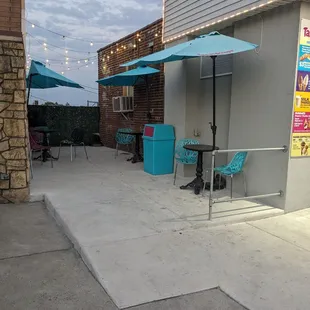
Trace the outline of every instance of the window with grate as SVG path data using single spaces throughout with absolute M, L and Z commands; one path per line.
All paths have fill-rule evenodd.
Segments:
M 232 74 L 233 59 L 233 55 L 221 55 L 223 56 L 218 56 L 216 59 L 216 75 L 217 77 L 221 76 L 230 75 Z M 203 79 L 212 78 L 213 74 L 213 62 L 211 57 L 205 56 L 207 57 L 201 57 L 200 60 L 200 78 Z

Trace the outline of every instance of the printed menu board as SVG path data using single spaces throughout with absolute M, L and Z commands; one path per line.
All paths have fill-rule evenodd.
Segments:
M 299 38 L 299 49 L 298 58 L 297 73 L 294 103 L 294 110 L 292 132 L 291 153 L 291 157 L 299 157 L 310 156 L 310 20 L 301 19 L 301 26 Z

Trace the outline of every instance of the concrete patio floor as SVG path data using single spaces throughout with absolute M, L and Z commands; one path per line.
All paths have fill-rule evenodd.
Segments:
M 47 206 L 73 243 L 90 269 L 111 297 L 118 307 L 123 308 L 153 301 L 214 288 L 219 286 L 223 291 L 249 309 L 308 309 L 310 298 L 307 290 L 310 273 L 310 247 L 307 241 L 310 236 L 310 213 L 306 211 L 275 217 L 284 213 L 280 210 L 248 201 L 218 204 L 214 208 L 214 221 L 208 222 L 208 201 L 206 197 L 196 196 L 190 191 L 182 191 L 172 185 L 172 176 L 153 177 L 144 173 L 141 164 L 132 164 L 125 161 L 126 155 L 121 155 L 114 161 L 114 151 L 106 148 L 88 148 L 90 159 L 89 163 L 84 157 L 82 150 L 78 150 L 78 156 L 74 162 L 71 162 L 67 148 L 52 170 L 48 162 L 43 165 L 34 162 L 35 173 L 32 185 L 32 199 L 37 200 L 44 198 Z M 187 181 L 179 179 L 180 185 Z M 300 229 L 296 229 L 297 222 Z

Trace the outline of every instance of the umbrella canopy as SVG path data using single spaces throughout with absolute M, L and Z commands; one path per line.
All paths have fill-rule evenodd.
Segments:
M 141 65 L 156 64 L 161 63 L 181 60 L 204 56 L 218 56 L 231 54 L 238 53 L 254 49 L 258 46 L 257 45 L 228 36 L 222 35 L 218 32 L 212 32 L 207 35 L 203 35 L 193 40 L 183 43 L 177 45 L 147 56 L 131 61 L 121 65 L 122 66 Z
M 134 69 L 127 71 L 111 76 L 98 80 L 97 83 L 107 86 L 133 86 L 138 84 L 144 81 L 148 75 L 154 74 L 160 72 L 159 70 L 149 67 L 144 67 L 146 66 L 142 67 L 138 67 Z
M 216 150 L 216 133 L 217 129 L 216 122 L 216 58 L 219 56 L 233 54 L 251 50 L 256 48 L 257 45 L 228 36 L 222 35 L 218 32 L 212 32 L 207 35 L 203 35 L 195 39 L 172 47 L 136 60 L 124 64 L 121 66 L 139 65 L 156 64 L 187 59 L 205 56 L 211 56 L 213 63 L 213 122 L 210 123 L 213 136 L 213 150 Z
M 37 89 L 41 89 L 52 88 L 60 86 L 70 87 L 77 88 L 83 88 L 83 87 L 71 80 L 61 75 L 50 69 L 45 67 L 45 65 L 40 62 L 32 60 L 30 69 L 26 80 L 28 89 L 32 88 Z

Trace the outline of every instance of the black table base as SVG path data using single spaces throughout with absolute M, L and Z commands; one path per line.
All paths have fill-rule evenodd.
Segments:
M 127 161 L 131 161 L 132 163 L 143 162 L 143 157 L 140 152 L 140 137 L 144 134 L 141 132 L 124 132 L 120 131 L 121 134 L 131 135 L 135 136 L 135 152 L 131 158 L 127 159 Z
M 197 162 L 196 169 L 196 178 L 192 181 L 186 185 L 181 186 L 180 189 L 184 190 L 185 189 L 192 188 L 194 189 L 194 193 L 197 195 L 202 191 L 205 184 L 203 178 L 202 179 L 203 173 L 203 153 L 206 152 L 212 152 L 213 150 L 213 146 L 207 145 L 203 145 L 199 144 L 197 145 L 185 145 L 184 147 L 185 149 L 198 152 Z
M 194 192 L 197 196 L 203 188 L 204 184 L 204 180 L 200 177 L 196 177 L 194 180 L 189 183 L 185 185 L 180 186 L 180 189 L 184 190 L 185 189 L 194 189 Z

